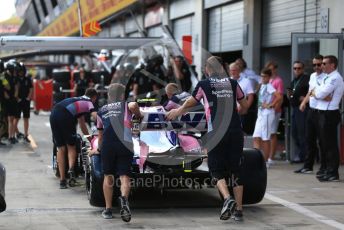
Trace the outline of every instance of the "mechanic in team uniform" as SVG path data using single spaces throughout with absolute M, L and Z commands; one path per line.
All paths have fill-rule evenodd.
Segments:
M 7 128 L 7 119 L 4 106 L 4 100 L 5 90 L 9 90 L 9 85 L 7 80 L 6 79 L 4 74 L 2 73 L 5 71 L 4 64 L 4 63 L 1 59 L 0 61 L 0 120 L 1 118 L 0 122 L 3 124 L 5 124 L 1 127 L 0 134 L 0 146 L 3 146 L 7 144 L 3 142 L 2 143 L 1 139 L 4 135 L 5 136 L 8 131 Z
M 243 151 L 243 134 L 239 115 L 236 109 L 236 102 L 238 102 L 244 112 L 247 108 L 247 101 L 243 92 L 237 82 L 229 78 L 225 70 L 224 63 L 220 57 L 211 56 L 206 63 L 206 73 L 208 78 L 199 82 L 198 83 L 190 98 L 178 109 L 173 109 L 165 115 L 167 120 L 173 120 L 177 117 L 183 114 L 196 105 L 203 99 L 208 126 L 206 147 L 209 148 L 208 157 L 208 162 L 209 170 L 220 192 L 225 200 L 220 216 L 220 220 L 226 220 L 230 218 L 232 213 L 235 220 L 243 220 L 242 207 L 242 203 L 243 187 L 240 179 Z M 236 201 L 230 196 L 226 179 L 230 177 Z M 211 140 L 215 140 L 216 144 Z
M 128 201 L 128 198 L 130 190 L 130 183 L 131 165 L 134 154 L 131 130 L 131 122 L 132 114 L 139 118 L 142 117 L 137 102 L 132 102 L 128 103 L 124 101 L 125 93 L 125 86 L 118 83 L 112 83 L 108 89 L 108 103 L 99 109 L 97 116 L 97 127 L 99 131 L 98 140 L 98 150 L 101 154 L 102 163 L 104 175 L 104 179 L 103 188 L 106 205 L 105 209 L 102 213 L 103 219 L 109 219 L 113 218 L 112 211 L 112 206 L 113 186 L 115 183 L 114 176 L 119 176 L 121 184 L 120 188 L 121 192 L 121 196 L 118 199 L 120 210 L 120 214 L 123 221 L 128 222 L 131 220 L 131 214 Z
M 183 103 L 192 95 L 184 91 L 180 93 L 180 91 L 178 85 L 175 83 L 170 83 L 165 86 L 165 90 L 167 98 L 168 99 L 163 105 L 164 108 L 169 111 L 170 110 L 174 108 L 176 108 L 183 104 Z
M 23 140 L 28 143 L 30 143 L 30 141 L 28 137 L 29 121 L 30 115 L 30 102 L 32 97 L 33 91 L 33 85 L 32 80 L 30 75 L 26 75 L 26 68 L 23 63 L 20 63 L 18 70 L 18 74 L 16 86 L 16 91 L 15 95 L 17 102 L 17 112 L 14 121 L 15 130 L 18 131 L 17 137 L 21 134 L 22 135 L 18 130 L 18 123 L 21 117 L 21 113 L 23 113 L 24 127 L 24 132 Z
M 85 96 L 68 98 L 54 105 L 50 117 L 50 123 L 53 136 L 53 141 L 57 148 L 57 158 L 60 175 L 60 189 L 65 189 L 67 186 L 65 171 L 65 156 L 68 151 L 68 163 L 69 168 L 68 172 L 69 176 L 69 185 L 73 186 L 75 182 L 74 166 L 76 159 L 76 127 L 78 122 L 84 135 L 89 135 L 89 133 L 86 124 L 84 115 L 90 113 L 96 118 L 96 113 L 94 107 L 94 103 L 96 102 L 98 95 L 96 90 L 92 88 L 86 89 Z
M 4 75 L 8 83 L 8 87 L 9 88 L 5 89 L 4 95 L 5 101 L 4 99 L 5 110 L 7 115 L 8 125 L 8 139 L 10 144 L 14 144 L 18 142 L 15 136 L 15 132 L 14 119 L 17 112 L 17 105 L 15 97 L 15 88 L 16 84 L 18 63 L 13 59 L 12 59 L 5 63 L 5 67 L 6 71 Z

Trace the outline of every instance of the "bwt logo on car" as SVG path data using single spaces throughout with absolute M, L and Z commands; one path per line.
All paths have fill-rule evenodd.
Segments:
M 191 112 L 177 118 L 176 120 L 172 121 L 166 121 L 165 118 L 165 113 L 148 113 L 144 115 L 144 118 L 141 124 L 141 130 L 155 130 L 159 129 L 178 130 L 183 129 L 181 130 L 196 129 L 200 131 L 205 130 L 207 125 L 205 114 L 202 112 Z

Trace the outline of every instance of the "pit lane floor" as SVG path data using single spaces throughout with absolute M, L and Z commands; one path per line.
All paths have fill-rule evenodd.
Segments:
M 341 165 L 340 172 L 341 182 L 321 183 L 316 180 L 314 174 L 306 175 L 297 175 L 292 171 L 302 166 L 279 161 L 268 170 L 268 184 L 266 196 L 261 203 L 244 207 L 244 221 L 239 223 L 232 220 L 220 221 L 219 216 L 221 202 L 215 189 L 209 188 L 198 190 L 169 190 L 162 196 L 159 191 L 151 191 L 147 190 L 134 193 L 131 204 L 133 218 L 129 224 L 122 222 L 116 209 L 114 210 L 115 218 L 111 220 L 104 220 L 101 216 L 101 209 L 90 206 L 87 199 L 83 182 L 80 177 L 78 187 L 62 190 L 58 189 L 58 179 L 54 177 L 51 167 L 51 134 L 48 119 L 48 114 L 41 114 L 37 116 L 32 114 L 30 132 L 35 142 L 36 146 L 20 143 L 10 146 L 0 148 L 0 160 L 5 166 L 7 171 L 6 192 L 7 210 L 0 214 L 0 230 L 7 230 L 30 229 L 34 230 L 97 229 L 217 229 L 344 229 L 344 167 Z

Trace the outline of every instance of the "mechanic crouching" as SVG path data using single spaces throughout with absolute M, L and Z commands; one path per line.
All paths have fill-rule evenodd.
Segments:
M 124 99 L 125 95 L 125 86 L 118 83 L 112 83 L 108 89 L 108 104 L 100 108 L 97 115 L 97 129 L 99 130 L 98 139 L 98 150 L 101 154 L 102 163 L 104 175 L 103 190 L 106 204 L 106 208 L 102 213 L 103 219 L 109 219 L 113 218 L 112 211 L 112 206 L 113 186 L 117 184 L 114 176 L 119 176 L 120 182 L 120 189 L 121 195 L 118 199 L 120 210 L 120 214 L 123 221 L 128 222 L 131 220 L 131 214 L 128 201 L 128 198 L 130 190 L 130 181 L 131 165 L 134 152 L 131 131 L 131 118 L 133 113 L 138 118 L 142 117 L 137 102 L 126 103 Z
M 213 56 L 207 59 L 205 70 L 207 75 L 207 79 L 200 81 L 197 85 L 192 94 L 180 108 L 170 110 L 166 115 L 166 120 L 172 120 L 188 111 L 199 103 L 203 98 L 205 112 L 208 125 L 208 131 L 206 138 L 205 146 L 208 151 L 208 164 L 210 173 L 219 191 L 225 200 L 220 215 L 221 220 L 228 220 L 232 215 L 235 220 L 239 221 L 243 220 L 242 207 L 243 186 L 240 177 L 243 153 L 243 134 L 239 115 L 236 109 L 236 102 L 239 103 L 243 111 L 246 111 L 248 107 L 246 98 L 242 90 L 237 82 L 229 78 L 224 67 L 224 63 L 220 57 Z M 230 196 L 226 179 L 230 179 L 230 184 L 233 188 L 235 199 Z
M 74 167 L 76 160 L 77 153 L 76 152 L 76 139 L 77 135 L 76 130 L 77 124 L 79 122 L 80 128 L 84 135 L 89 135 L 85 120 L 84 115 L 90 113 L 95 119 L 96 115 L 94 107 L 98 95 L 95 89 L 90 88 L 86 90 L 84 97 L 77 97 L 67 98 L 55 105 L 52 110 L 50 117 L 50 124 L 54 143 L 57 148 L 57 159 L 60 176 L 60 189 L 64 189 L 67 188 L 67 184 L 65 172 L 66 164 L 66 155 L 68 150 L 68 166 L 69 186 L 74 186 L 75 182 L 75 176 Z

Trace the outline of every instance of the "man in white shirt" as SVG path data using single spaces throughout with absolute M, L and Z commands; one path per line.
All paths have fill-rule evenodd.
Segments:
M 318 101 L 317 106 L 317 110 L 319 114 L 319 124 L 321 132 L 320 135 L 320 145 L 322 146 L 326 156 L 326 162 L 327 166 L 325 175 L 316 177 L 321 181 L 339 181 L 339 175 L 338 171 L 339 165 L 339 160 L 338 137 L 337 129 L 340 122 L 340 116 L 339 105 L 344 93 L 344 82 L 342 77 L 337 70 L 338 61 L 336 57 L 332 55 L 325 56 L 322 62 L 322 67 L 323 71 L 326 75 L 320 83 L 320 85 L 315 87 L 311 92 L 311 96 L 315 97 Z
M 251 83 L 248 79 L 243 77 L 240 72 L 241 70 L 239 65 L 235 62 L 234 62 L 229 65 L 229 70 L 231 79 L 236 80 L 244 93 L 247 100 L 248 107 L 251 108 L 252 105 L 254 101 L 254 93 L 255 93 Z M 239 103 L 237 107 L 240 115 L 243 128 L 243 131 L 248 134 L 251 134 L 253 131 L 254 125 L 256 118 L 256 111 L 254 111 L 254 115 L 253 119 L 249 119 L 252 117 L 252 114 L 242 114 L 241 109 Z
M 320 151 L 320 156 L 321 164 L 320 168 L 316 175 L 319 176 L 323 176 L 325 172 L 326 168 L 326 158 L 320 145 L 320 149 L 319 151 L 317 141 L 319 140 L 320 134 L 318 113 L 316 109 L 318 100 L 314 97 L 309 97 L 313 89 L 322 82 L 325 75 L 322 70 L 322 65 L 323 55 L 317 55 L 312 60 L 313 64 L 313 68 L 315 72 L 311 74 L 309 82 L 309 89 L 308 93 L 298 108 L 302 111 L 305 111 L 309 104 L 309 108 L 306 119 L 306 133 L 307 151 L 305 156 L 304 163 L 303 167 L 293 172 L 298 173 L 307 174 L 313 172 L 313 167 L 315 158 Z
M 257 85 L 259 84 L 261 80 L 259 75 L 256 74 L 253 70 L 248 68 L 247 65 L 246 61 L 242 58 L 237 58 L 235 62 L 239 67 L 240 71 L 240 77 L 247 79 L 250 82 L 253 89 L 256 89 Z
M 231 79 L 236 80 L 240 86 L 244 93 L 247 99 L 247 102 L 249 108 L 252 104 L 254 99 L 254 90 L 249 80 L 245 78 L 243 78 L 240 74 L 240 67 L 234 62 L 229 65 L 230 75 Z M 239 114 L 240 112 L 240 106 L 239 108 Z

